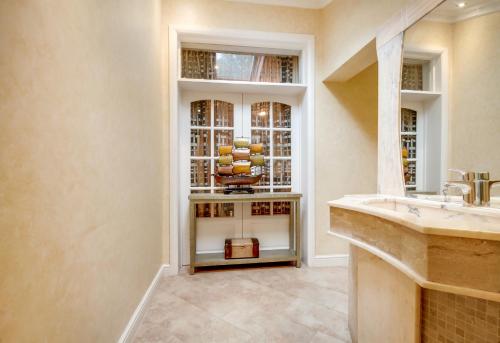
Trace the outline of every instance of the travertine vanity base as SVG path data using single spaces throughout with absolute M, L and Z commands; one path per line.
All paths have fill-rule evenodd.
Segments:
M 349 328 L 354 342 L 427 342 L 432 343 L 441 341 L 460 342 L 500 342 L 500 227 L 495 231 L 496 212 L 486 212 L 487 217 L 483 218 L 480 210 L 477 214 L 473 210 L 449 209 L 444 206 L 430 209 L 425 202 L 401 200 L 401 204 L 408 205 L 408 214 L 392 205 L 384 206 L 400 199 L 386 199 L 368 207 L 369 202 L 347 197 L 331 203 L 331 234 L 350 242 Z M 461 218 L 472 227 L 470 231 L 462 227 L 454 229 L 455 217 Z M 436 213 L 436 227 L 430 226 L 431 220 L 424 216 Z M 449 218 L 450 228 L 444 224 Z

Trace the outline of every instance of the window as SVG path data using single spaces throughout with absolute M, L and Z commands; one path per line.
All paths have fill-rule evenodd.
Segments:
M 217 80 L 247 81 L 260 82 L 285 83 L 299 83 L 298 56 L 290 55 L 278 55 L 235 52 L 215 51 L 183 48 L 182 51 L 182 67 L 181 74 L 183 78 Z
M 410 191 L 416 190 L 417 178 L 417 111 L 406 108 L 401 108 L 401 141 L 403 158 L 404 178 L 406 189 Z
M 276 189 L 290 189 L 292 182 L 292 130 L 291 126 L 292 118 L 292 110 L 290 105 L 277 102 L 268 102 L 259 102 L 251 104 L 251 139 L 252 143 L 263 143 L 266 148 L 264 152 L 266 163 L 264 168 L 266 176 L 259 182 L 259 186 L 264 186 L 272 191 Z
M 210 100 L 199 100 L 191 102 L 190 107 L 190 135 L 191 139 L 190 150 L 190 164 L 191 192 L 215 192 L 220 185 L 214 184 L 215 180 L 212 176 L 214 173 L 218 155 L 218 147 L 221 145 L 232 145 L 234 133 L 234 104 L 225 101 L 208 99 Z M 198 204 L 196 209 L 197 217 L 232 217 L 234 214 L 234 204 Z
M 290 192 L 294 187 L 293 159 L 294 153 L 294 142 L 298 137 L 299 133 L 293 131 L 294 120 L 293 99 L 284 97 L 234 94 L 227 94 L 223 96 L 194 94 L 186 105 L 189 110 L 189 118 L 190 144 L 189 148 L 190 178 L 190 192 L 200 192 L 217 193 L 223 191 L 223 186 L 215 181 L 214 174 L 216 170 L 218 155 L 218 149 L 220 145 L 232 145 L 234 137 L 244 136 L 249 137 L 252 143 L 263 143 L 264 147 L 263 153 L 265 162 L 262 179 L 254 186 L 255 192 Z M 219 204 L 205 204 L 197 206 L 197 217 L 230 217 L 234 215 L 235 208 L 234 203 L 224 207 Z M 290 214 L 290 203 L 274 202 L 276 203 L 255 203 L 251 205 L 252 215 L 271 215 Z

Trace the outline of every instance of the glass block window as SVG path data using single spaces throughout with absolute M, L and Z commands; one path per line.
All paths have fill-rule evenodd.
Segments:
M 401 108 L 401 131 L 400 129 L 401 139 L 402 157 L 405 186 L 407 190 L 416 190 L 418 157 L 417 152 L 417 134 L 418 130 L 417 123 L 417 112 L 411 109 L 405 108 Z
M 290 190 L 292 182 L 292 109 L 290 105 L 278 102 L 268 102 L 259 102 L 251 104 L 251 139 L 252 143 L 263 143 L 265 148 L 263 153 L 266 161 L 265 169 L 265 175 L 258 184 L 259 187 L 269 187 L 272 193 L 281 189 Z
M 237 52 L 217 51 L 183 48 L 182 51 L 182 59 L 181 74 L 183 78 L 218 80 L 249 81 L 254 82 L 291 83 L 299 83 L 299 57 L 294 55 L 279 55 Z
M 271 215 L 271 203 L 269 202 L 252 202 L 251 207 L 251 213 L 253 216 L 264 215 Z
M 290 213 L 290 202 L 273 202 L 273 215 L 289 215 Z
M 232 102 L 221 100 L 215 96 L 210 99 L 200 99 L 190 102 L 189 106 L 190 112 L 190 193 L 222 193 L 224 189 L 223 185 L 217 182 L 214 176 L 217 170 L 217 162 L 219 158 L 219 146 L 224 145 L 232 145 L 235 138 L 235 132 L 246 132 L 250 135 L 251 143 L 263 143 L 264 166 L 262 168 L 263 175 L 260 181 L 253 186 L 255 192 L 291 192 L 293 177 L 292 173 L 293 159 L 293 152 L 292 141 L 294 133 L 292 129 L 292 106 L 283 102 L 275 101 L 257 101 L 249 104 L 249 107 L 241 105 L 241 111 L 235 97 Z M 196 210 L 197 216 L 201 218 L 208 217 L 213 218 L 234 217 L 234 210 L 239 208 L 237 204 L 201 204 Z M 278 202 L 265 202 L 252 204 L 252 215 L 279 215 L 290 213 L 289 204 Z M 251 113 L 244 113 L 244 108 L 249 108 Z
M 401 132 L 416 132 L 417 130 L 417 112 L 413 110 L 405 108 L 401 108 Z
M 270 102 L 261 102 L 252 104 L 251 109 L 251 118 L 252 124 L 251 122 L 252 127 L 259 128 L 270 128 L 270 117 L 271 113 L 270 106 Z
M 191 156 L 210 156 L 210 151 L 211 131 L 206 129 L 191 129 Z
M 291 106 L 286 104 L 275 102 L 274 104 L 273 102 L 274 122 L 274 127 L 279 128 L 291 128 Z
M 228 145 L 232 145 L 233 143 L 233 131 L 232 129 L 228 130 L 224 129 L 225 130 L 215 129 L 214 128 L 214 133 L 215 137 L 214 142 L 214 152 L 215 156 L 219 156 L 219 146 Z
M 225 101 L 214 99 L 216 100 L 199 100 L 191 102 L 190 106 L 191 114 L 190 126 L 191 137 L 190 144 L 191 167 L 190 171 L 191 185 L 190 193 L 213 193 L 222 191 L 222 185 L 217 185 L 213 176 L 216 166 L 218 155 L 218 147 L 221 145 L 232 145 L 234 133 L 234 104 Z M 222 203 L 220 204 L 198 204 L 196 210 L 197 217 L 234 217 L 234 203 Z M 204 56 L 200 54 L 200 59 Z
M 402 134 L 401 137 L 402 146 L 405 147 L 408 152 L 408 159 L 416 159 L 417 157 L 416 141 L 417 141 L 416 135 L 408 135 Z
M 275 160 L 273 164 L 274 166 L 273 180 L 273 184 L 277 186 L 290 186 L 291 184 L 291 160 L 287 159 L 289 160 Z
M 270 156 L 270 130 L 255 129 L 251 129 L 251 142 L 254 143 L 262 143 L 263 145 L 263 153 L 261 153 L 265 156 Z
M 234 128 L 234 105 L 231 103 L 218 100 L 214 100 L 214 108 L 215 118 L 214 127 L 223 127 Z
M 197 159 L 195 160 L 191 160 L 191 187 L 210 187 L 211 179 L 210 175 L 211 165 L 211 161 L 208 159 Z
M 291 156 L 291 152 L 292 148 L 291 143 L 291 131 L 273 131 L 273 152 L 274 156 L 281 157 L 287 157 Z

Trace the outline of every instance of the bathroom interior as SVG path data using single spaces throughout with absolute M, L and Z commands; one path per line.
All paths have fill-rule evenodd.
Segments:
M 500 343 L 500 0 L 0 0 L 0 296 L 0 342 L 171 342 Z

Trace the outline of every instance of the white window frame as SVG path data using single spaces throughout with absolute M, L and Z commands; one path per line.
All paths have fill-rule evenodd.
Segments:
M 301 143 L 300 183 L 298 191 L 303 194 L 302 205 L 302 235 L 303 239 L 302 252 L 307 264 L 311 265 L 315 256 L 315 206 L 314 202 L 315 176 L 314 103 L 314 71 L 315 51 L 314 36 L 310 35 L 240 30 L 224 30 L 205 28 L 188 28 L 170 25 L 169 30 L 169 57 L 168 66 L 169 74 L 168 78 L 169 86 L 169 120 L 165 122 L 165 131 L 169 131 L 169 140 L 165 144 L 169 150 L 169 156 L 164 159 L 169 172 L 169 181 L 164 190 L 167 198 L 164 202 L 164 212 L 169 214 L 169 221 L 165 223 L 164 232 L 169 234 L 169 252 L 165 259 L 169 273 L 176 274 L 180 268 L 180 249 L 179 202 L 180 198 L 178 161 L 180 152 L 178 132 L 179 128 L 179 97 L 181 44 L 186 43 L 216 44 L 262 48 L 274 48 L 288 50 L 295 50 L 300 52 L 299 69 L 301 73 L 300 80 L 306 87 L 300 101 L 301 115 Z M 258 93 L 266 92 L 260 89 Z M 252 86 L 248 89 L 256 88 Z
M 189 262 L 189 222 L 187 196 L 194 190 L 213 192 L 225 188 L 215 186 L 212 177 L 210 186 L 202 186 L 192 187 L 190 182 L 191 176 L 190 165 L 192 160 L 211 160 L 210 174 L 214 173 L 216 160 L 213 142 L 215 130 L 220 129 L 224 130 L 229 128 L 215 127 L 215 101 L 219 100 L 232 103 L 234 107 L 233 118 L 233 137 L 251 137 L 251 131 L 256 128 L 251 125 L 251 106 L 256 103 L 265 102 L 270 103 L 269 128 L 257 128 L 269 131 L 270 135 L 270 154 L 264 158 L 272 164 L 276 160 L 290 160 L 292 177 L 291 185 L 275 185 L 273 179 L 273 165 L 270 166 L 270 185 L 253 185 L 254 189 L 264 189 L 273 192 L 280 189 L 291 189 L 298 192 L 300 188 L 300 121 L 301 115 L 296 96 L 288 96 L 269 94 L 249 94 L 183 91 L 181 95 L 179 125 L 180 152 L 178 164 L 181 171 L 179 178 L 180 192 L 181 196 L 179 204 L 180 218 L 181 263 L 186 266 Z M 190 153 L 190 145 L 191 129 L 202 129 L 211 131 L 210 148 L 210 157 L 193 157 Z M 191 102 L 209 100 L 211 116 L 209 126 L 191 126 Z M 291 157 L 275 157 L 273 150 L 273 135 L 274 131 L 286 131 L 292 133 L 291 150 Z M 273 122 L 274 114 L 273 103 L 281 103 L 291 106 L 291 128 L 275 128 Z M 216 227 L 234 220 L 229 218 L 210 218 L 214 226 L 210 229 L 216 234 L 223 229 Z M 212 244 L 207 244 L 199 238 L 198 245 L 203 247 L 200 252 L 221 252 Z M 278 226 L 284 221 L 280 218 L 267 218 Z M 285 249 L 289 247 L 272 243 L 268 248 Z M 235 215 L 241 215 L 241 204 L 235 204 Z M 244 217 L 248 216 L 250 212 L 250 205 L 245 206 Z M 282 235 L 276 235 L 277 241 L 284 242 Z M 209 243 L 214 241 L 205 234 L 205 238 Z M 285 222 L 285 228 L 289 228 L 287 222 Z M 201 217 L 202 222 L 207 220 Z M 236 228 L 241 218 L 237 222 Z

